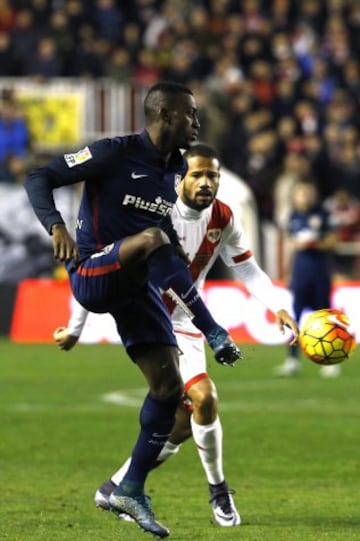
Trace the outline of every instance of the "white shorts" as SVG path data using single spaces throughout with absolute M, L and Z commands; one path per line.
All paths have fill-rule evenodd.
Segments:
M 195 382 L 207 377 L 206 366 L 206 359 L 204 341 L 202 334 L 198 333 L 188 333 L 175 330 L 178 345 L 181 352 L 179 360 L 180 366 L 180 371 L 184 384 L 185 393 Z

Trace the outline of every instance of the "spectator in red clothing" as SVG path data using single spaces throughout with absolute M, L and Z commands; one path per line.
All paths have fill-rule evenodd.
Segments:
M 11 6 L 11 2 L 8 0 L 0 0 L 0 32 L 10 32 L 14 28 L 16 21 L 16 10 Z
M 156 54 L 153 50 L 144 48 L 139 51 L 138 58 L 138 64 L 135 68 L 133 74 L 133 82 L 139 85 L 147 86 L 151 86 L 161 79 L 161 71 L 156 61 Z
M 324 205 L 330 215 L 333 226 L 337 235 L 338 247 L 334 255 L 334 272 L 339 278 L 346 279 L 355 279 L 355 268 L 358 257 L 355 250 L 351 250 L 351 242 L 360 241 L 360 200 L 354 197 L 345 189 L 339 189 L 330 197 L 325 200 Z

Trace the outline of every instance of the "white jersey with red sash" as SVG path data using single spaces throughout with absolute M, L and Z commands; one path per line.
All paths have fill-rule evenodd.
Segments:
M 173 209 L 171 218 L 181 244 L 190 261 L 190 270 L 196 286 L 201 290 L 207 273 L 219 254 L 226 265 L 233 266 L 251 257 L 252 253 L 248 246 L 247 240 L 239 221 L 235 219 L 233 211 L 228 205 L 217 199 L 209 208 L 199 211 L 189 208 L 179 198 Z M 174 330 L 199 335 L 199 331 L 194 326 L 180 307 L 173 307 L 172 317 Z

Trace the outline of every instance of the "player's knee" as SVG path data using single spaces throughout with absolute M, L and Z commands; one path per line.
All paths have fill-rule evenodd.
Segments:
M 203 418 L 213 417 L 217 410 L 217 406 L 218 402 L 217 395 L 215 388 L 206 388 L 198 391 L 192 398 L 192 402 L 194 413 L 195 412 Z
M 144 243 L 144 247 L 146 251 L 149 255 L 157 249 L 166 244 L 170 243 L 169 239 L 167 235 L 164 231 L 159 228 L 155 227 L 151 227 L 146 229 L 143 233 Z

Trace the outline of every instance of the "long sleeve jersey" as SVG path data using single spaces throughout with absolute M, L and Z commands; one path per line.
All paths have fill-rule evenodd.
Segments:
M 59 187 L 83 181 L 84 187 L 76 227 L 76 237 L 81 259 L 124 237 L 135 234 L 149 227 L 158 226 L 165 230 L 173 243 L 177 244 L 177 238 L 171 224 L 170 213 L 177 196 L 175 188 L 186 172 L 186 164 L 179 150 L 174 151 L 167 164 L 157 149 L 152 143 L 147 132 L 139 134 L 100 140 L 75 153 L 57 157 L 46 166 L 33 171 L 25 181 L 25 188 L 36 215 L 49 233 L 53 224 L 64 222 L 54 203 L 53 190 Z

